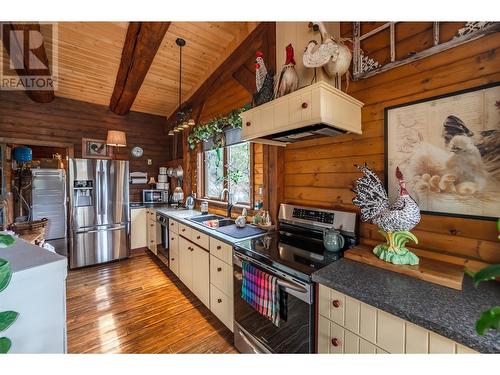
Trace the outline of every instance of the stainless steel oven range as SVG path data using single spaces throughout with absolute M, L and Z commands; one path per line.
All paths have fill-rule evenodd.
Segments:
M 314 349 L 314 311 L 315 291 L 311 276 L 313 272 L 342 257 L 344 251 L 357 243 L 356 213 L 281 204 L 279 216 L 279 232 L 273 232 L 260 237 L 242 241 L 234 245 L 233 260 L 234 300 L 234 340 L 236 348 L 243 353 L 312 353 Z M 243 276 L 243 263 L 254 268 L 276 277 L 279 290 L 280 319 L 278 326 L 256 310 L 242 298 Z M 326 251 L 323 245 L 323 229 L 332 227 L 339 229 L 345 241 L 343 249 L 337 252 Z

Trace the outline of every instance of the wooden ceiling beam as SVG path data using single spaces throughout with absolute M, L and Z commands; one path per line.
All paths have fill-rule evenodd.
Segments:
M 110 110 L 119 115 L 124 115 L 129 112 L 156 54 L 170 25 L 170 22 L 130 22 L 127 32 L 126 38 L 122 52 L 121 60 L 110 104 Z
M 25 89 L 25 92 L 29 98 L 35 102 L 42 103 L 48 103 L 53 101 L 55 97 L 52 84 L 53 82 L 51 75 L 49 62 L 42 37 L 40 45 L 35 49 L 30 49 L 30 32 L 38 32 L 41 36 L 40 28 L 40 24 L 35 22 L 31 23 L 21 23 L 5 22 L 1 23 L 2 31 L 2 41 L 6 51 L 17 68 L 14 69 L 20 78 L 25 77 L 43 77 L 45 82 L 51 82 L 47 88 L 43 90 L 37 90 Z M 19 36 L 20 30 L 24 36 L 20 39 Z M 18 44 L 13 47 L 10 42 Z
M 228 80 L 233 79 L 233 74 L 242 66 L 255 59 L 255 52 L 263 47 L 265 42 L 270 57 L 266 56 L 264 58 L 265 62 L 270 64 L 271 68 L 275 66 L 275 52 L 272 52 L 271 44 L 275 41 L 275 22 L 261 22 L 243 41 L 227 59 L 223 62 L 185 103 L 182 107 L 187 107 L 196 108 L 213 92 L 218 85 Z M 170 128 L 175 121 L 179 107 L 168 117 L 168 121 Z
M 255 93 L 256 88 L 255 73 L 250 70 L 247 66 L 248 65 L 243 65 L 233 73 L 232 77 L 251 94 Z

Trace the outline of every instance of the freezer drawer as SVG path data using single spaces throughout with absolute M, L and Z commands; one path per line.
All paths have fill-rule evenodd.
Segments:
M 129 256 L 130 243 L 129 232 L 128 228 L 129 224 L 113 227 L 94 228 L 90 230 L 80 231 L 74 231 L 71 233 L 70 246 L 70 268 L 75 268 L 97 264 L 119 259 L 125 258 Z

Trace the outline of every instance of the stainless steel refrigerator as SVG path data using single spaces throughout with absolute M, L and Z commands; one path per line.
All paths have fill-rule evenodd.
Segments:
M 69 260 L 70 268 L 76 268 L 110 261 L 128 257 L 130 252 L 129 182 L 129 168 L 128 161 L 123 161 L 88 159 L 69 159 L 69 166 L 70 230 L 70 247 Z
M 32 169 L 32 187 L 31 191 L 32 195 L 32 216 L 33 220 L 48 218 L 48 225 L 45 240 L 55 247 L 56 252 L 67 257 L 67 213 L 66 176 L 65 169 Z

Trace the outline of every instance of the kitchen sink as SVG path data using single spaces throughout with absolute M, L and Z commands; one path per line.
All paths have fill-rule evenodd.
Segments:
M 209 214 L 207 215 L 201 215 L 188 218 L 188 220 L 195 222 L 210 228 L 214 229 L 234 224 L 234 220 L 223 216 L 217 215 Z

